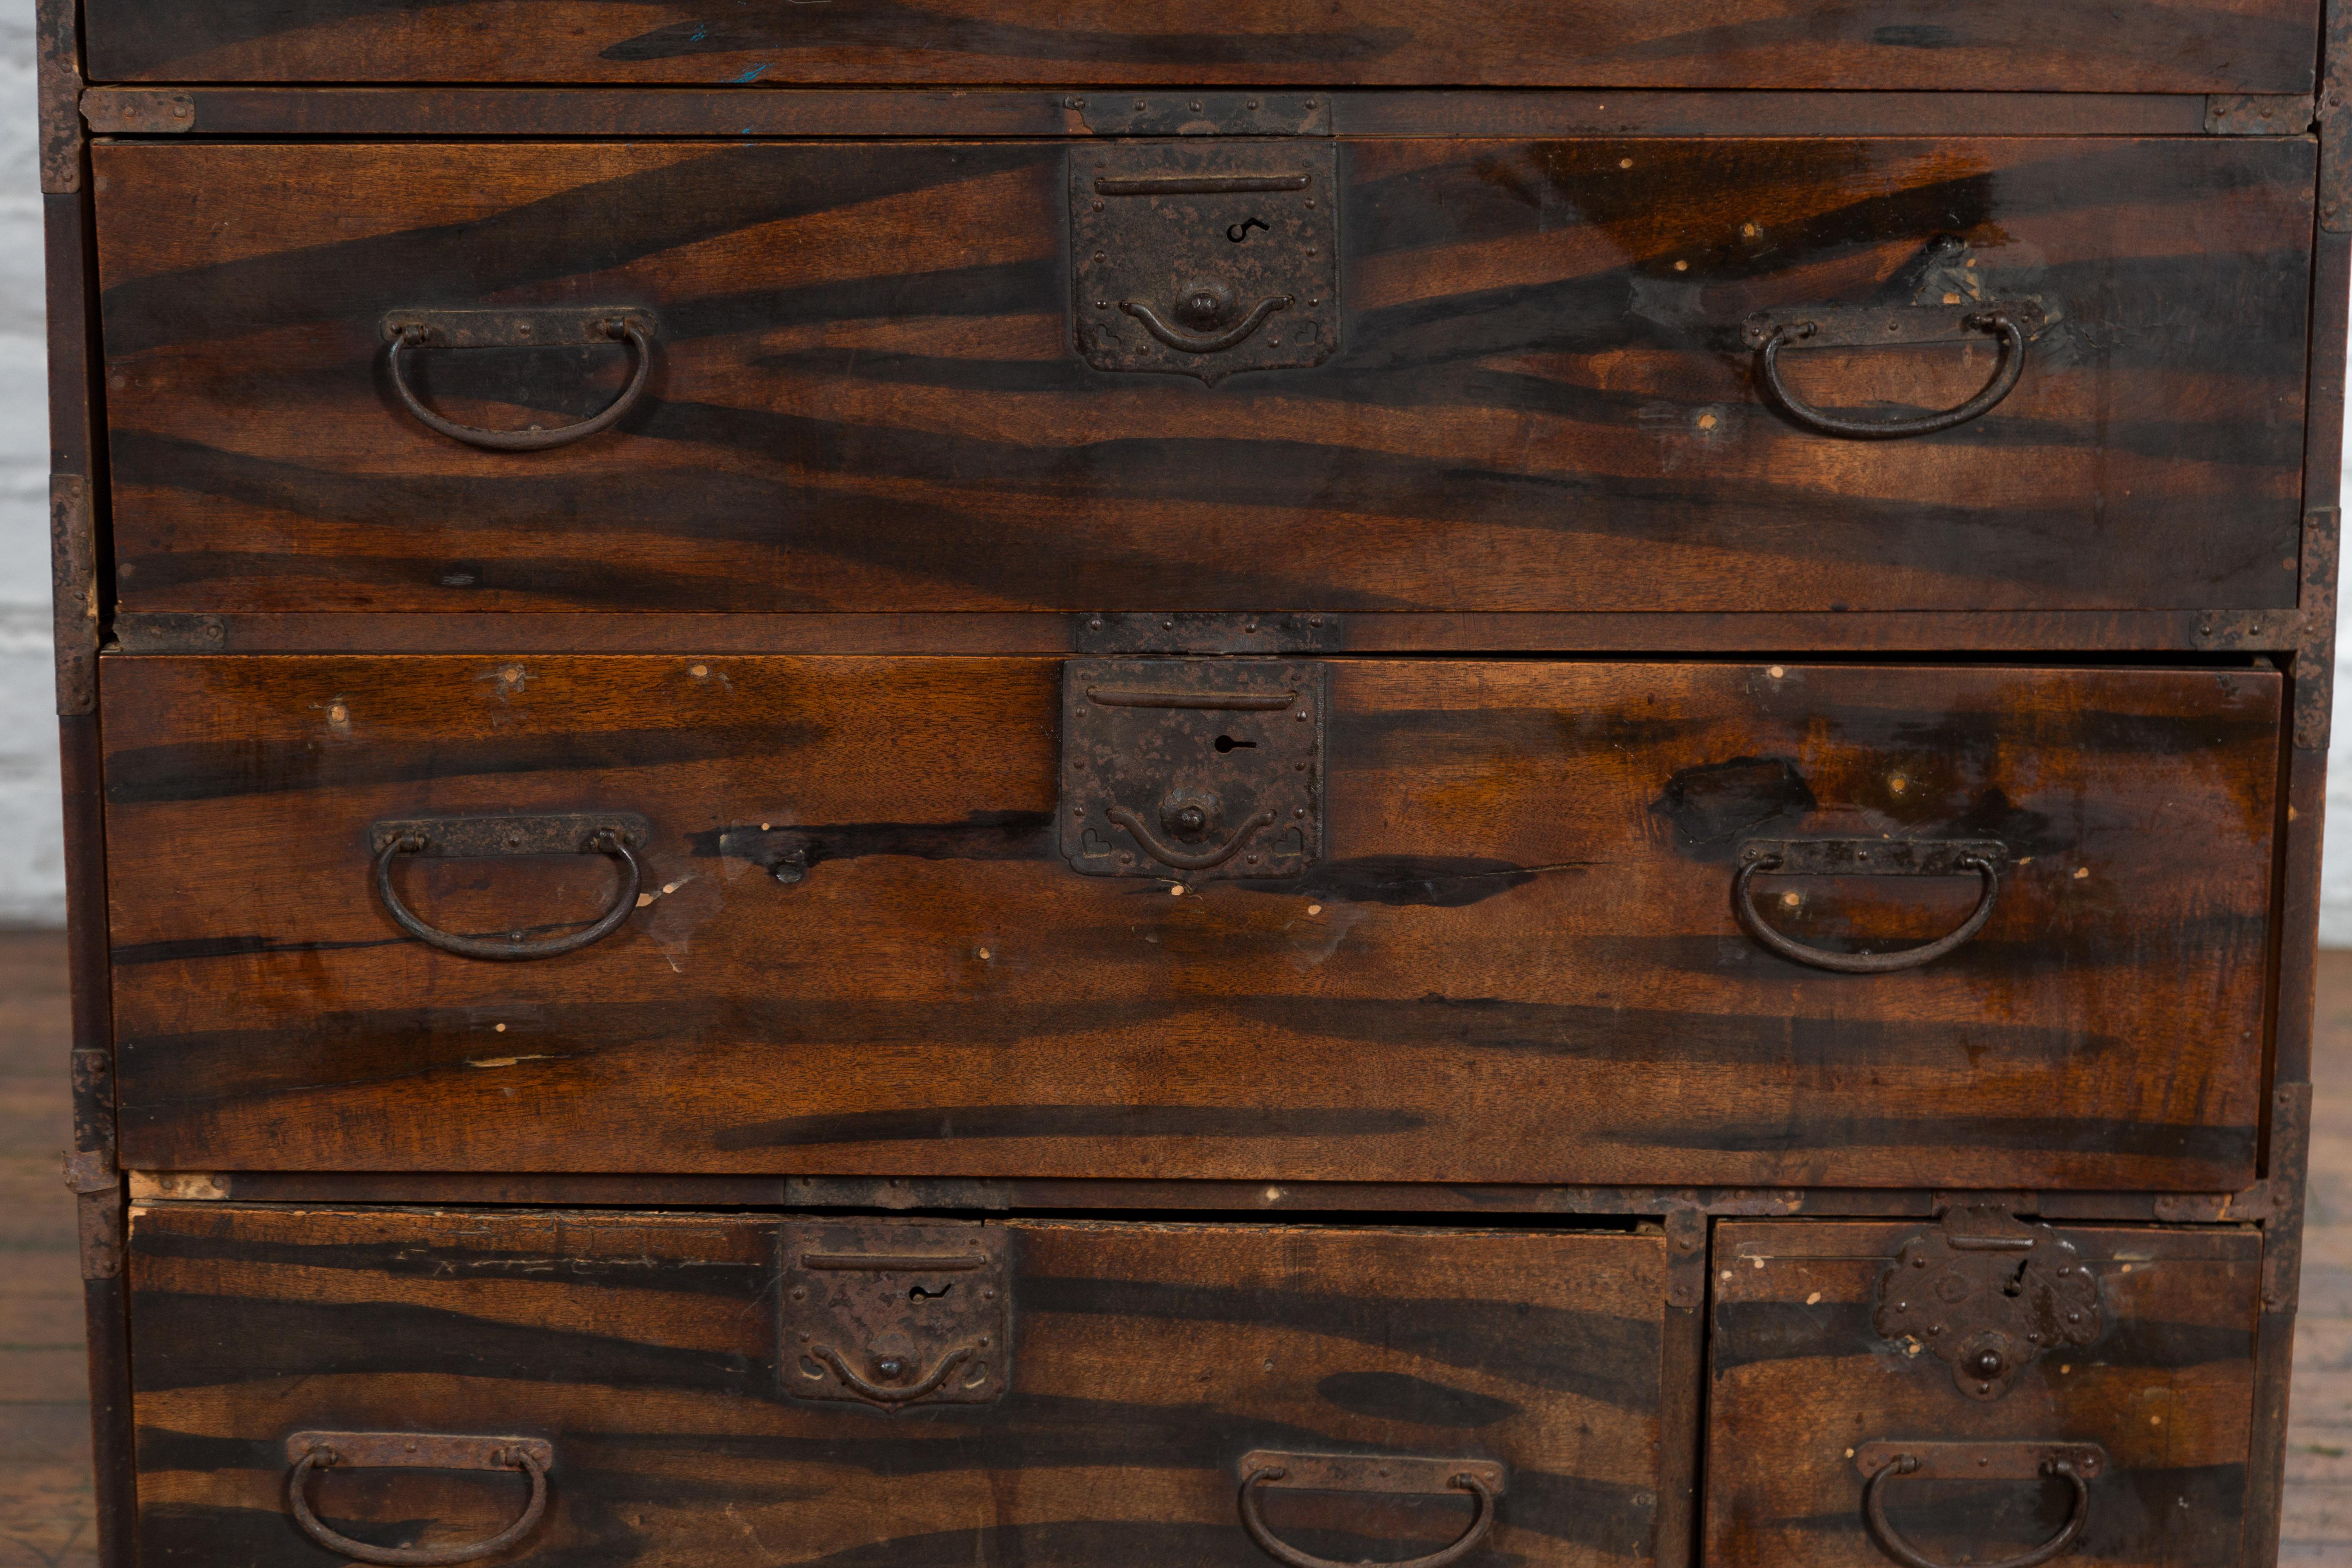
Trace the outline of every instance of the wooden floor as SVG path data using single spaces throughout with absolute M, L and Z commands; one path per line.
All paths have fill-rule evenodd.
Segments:
M 59 1179 L 59 1154 L 68 1138 L 66 989 L 61 939 L 51 933 L 0 933 L 0 1568 L 92 1568 L 94 1558 L 79 1280 L 71 1200 Z M 2352 952 L 2325 954 L 2321 971 L 2315 1126 L 2282 1562 L 2304 1568 L 2352 1566 Z

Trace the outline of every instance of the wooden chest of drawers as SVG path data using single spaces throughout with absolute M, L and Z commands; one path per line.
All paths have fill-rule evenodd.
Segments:
M 2305 1162 L 2316 870 L 2330 697 L 2352 196 L 2336 35 L 2311 0 L 2227 0 L 2204 10 L 1806 0 L 1244 4 L 670 0 L 44 0 L 58 647 L 77 984 L 77 1141 L 107 1568 L 365 1563 L 1083 1565 L 2264 1564 L 2273 1560 Z

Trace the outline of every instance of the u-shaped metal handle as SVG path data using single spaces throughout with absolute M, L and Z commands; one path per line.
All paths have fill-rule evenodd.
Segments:
M 1496 1499 L 1505 1484 L 1503 1468 L 1490 1461 L 1370 1458 L 1346 1455 L 1293 1454 L 1256 1451 L 1243 1458 L 1237 1507 L 1244 1527 L 1261 1549 L 1288 1568 L 1446 1568 L 1479 1548 L 1496 1523 Z M 1455 1542 L 1434 1553 L 1377 1564 L 1346 1564 L 1302 1552 L 1276 1538 L 1259 1513 L 1255 1499 L 1260 1488 L 1286 1481 L 1300 1489 L 1358 1491 L 1384 1491 L 1425 1495 L 1451 1489 L 1470 1491 L 1475 1501 L 1475 1520 Z
M 1800 321 L 1775 328 L 1759 348 L 1760 377 L 1769 396 L 1794 420 L 1820 433 L 1850 438 L 1884 439 L 1920 436 L 1948 429 L 1979 417 L 2000 403 L 2017 384 L 2022 370 L 2026 342 L 2024 332 L 2007 310 L 1994 310 L 1968 316 L 1967 326 L 1997 335 L 2000 344 L 1999 358 L 1992 377 L 1978 394 L 1954 408 L 1926 416 L 1877 421 L 1845 418 L 1811 406 L 1789 387 L 1780 375 L 1778 361 L 1782 346 L 1814 335 L 1814 323 Z
M 1780 956 L 1817 968 L 1845 973 L 1884 973 L 1922 966 L 1951 952 L 1981 931 L 1991 916 L 2000 889 L 2000 869 L 2007 847 L 1995 841 L 1872 840 L 1753 840 L 1740 847 L 1732 898 L 1738 921 L 1758 942 Z M 1809 876 L 1948 876 L 1972 872 L 1980 879 L 1980 897 L 1968 918 L 1951 932 L 1920 946 L 1886 952 L 1843 952 L 1810 946 L 1772 929 L 1754 901 L 1752 880 L 1757 874 L 1772 873 Z
M 1905 1539 L 1885 1517 L 1885 1493 L 1889 1480 L 1897 1476 L 1913 1474 L 1921 1468 L 1921 1460 L 1911 1453 L 1895 1453 L 1873 1470 L 1864 1487 L 1863 1511 L 1871 1539 L 1886 1556 L 1906 1568 L 1957 1568 L 1925 1554 Z M 2073 1494 L 2068 1518 L 2059 1531 L 2043 1543 L 2022 1553 L 1995 1561 L 1973 1563 L 1970 1568 L 2032 1568 L 2063 1553 L 2083 1533 L 2090 1509 L 2090 1492 L 2078 1461 L 2055 1457 L 2041 1463 L 2040 1474 L 2060 1476 L 2070 1483 Z
M 1286 295 L 1265 298 L 1240 321 L 1216 332 L 1202 334 L 1191 333 L 1164 321 L 1148 304 L 1135 300 L 1122 300 L 1119 309 L 1139 321 L 1152 335 L 1170 347 L 1198 354 L 1218 353 L 1236 346 L 1255 334 L 1273 314 L 1293 304 L 1293 297 Z
M 547 1470 L 551 1459 L 551 1446 L 540 1439 L 418 1436 L 398 1434 L 346 1434 L 302 1433 L 289 1440 L 289 1457 L 294 1458 L 288 1491 L 290 1510 L 299 1527 L 326 1549 L 358 1562 L 397 1568 L 431 1568 L 487 1558 L 511 1547 L 538 1525 L 548 1501 Z M 307 1500 L 307 1482 L 313 1470 L 339 1465 L 484 1468 L 514 1468 L 527 1472 L 531 1492 L 523 1512 L 503 1531 L 484 1540 L 440 1547 L 396 1548 L 377 1546 L 340 1534 L 319 1519 Z
M 539 451 L 576 443 L 613 426 L 636 405 L 647 384 L 653 357 L 649 328 L 634 317 L 615 316 L 602 320 L 597 327 L 607 339 L 626 342 L 634 354 L 636 368 L 629 384 L 614 401 L 591 418 L 551 429 L 495 430 L 460 424 L 435 413 L 421 401 L 408 383 L 403 360 L 406 352 L 435 346 L 443 337 L 430 322 L 414 321 L 389 324 L 386 332 L 388 370 L 393 387 L 408 412 L 422 424 L 446 437 L 481 448 L 502 451 Z
M 979 1346 L 968 1343 L 947 1352 L 927 1375 L 906 1386 L 891 1386 L 876 1384 L 857 1373 L 835 1347 L 819 1346 L 817 1352 L 824 1358 L 844 1384 L 861 1397 L 884 1405 L 900 1405 L 919 1400 L 940 1387 L 954 1370 L 976 1353 Z
M 1179 870 L 1202 870 L 1218 866 L 1232 858 L 1263 829 L 1276 822 L 1276 813 L 1262 811 L 1241 824 L 1223 845 L 1196 851 L 1185 851 L 1167 843 L 1152 832 L 1139 814 L 1124 806 L 1116 806 L 1106 814 L 1109 821 L 1126 829 L 1150 857 Z
M 379 846 L 374 860 L 374 885 L 386 911 L 404 932 L 436 948 L 467 958 L 493 961 L 519 961 L 554 957 L 583 949 L 619 929 L 634 910 L 642 879 L 641 866 L 630 847 L 631 837 L 643 844 L 647 829 L 642 817 L 550 816 L 457 818 L 376 823 L 370 838 Z M 623 881 L 610 906 L 590 925 L 563 936 L 530 941 L 517 930 L 503 938 L 479 938 L 451 933 L 425 922 L 404 905 L 392 884 L 392 865 L 396 857 L 427 853 L 454 857 L 572 853 L 597 853 L 617 858 L 624 868 Z

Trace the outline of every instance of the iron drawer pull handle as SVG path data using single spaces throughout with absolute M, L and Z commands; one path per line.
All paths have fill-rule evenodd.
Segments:
M 1962 855 L 1957 865 L 1975 871 L 1982 882 L 1979 899 L 1969 917 L 1954 931 L 1921 946 L 1882 953 L 1839 952 L 1811 946 L 1781 934 L 1768 924 L 1753 900 L 1752 879 L 1757 873 L 1773 870 L 1784 863 L 1778 855 L 1767 855 L 1744 862 L 1735 879 L 1735 907 L 1742 923 L 1757 941 L 1778 955 L 1821 969 L 1847 973 L 1883 973 L 1922 966 L 1954 951 L 1979 931 L 1990 918 L 2000 889 L 1999 872 L 1991 861 L 1980 855 Z
M 634 910 L 641 881 L 641 867 L 619 832 L 610 827 L 598 830 L 583 843 L 581 850 L 618 857 L 625 868 L 624 884 L 610 908 L 590 926 L 563 936 L 526 942 L 518 931 L 502 941 L 457 935 L 429 925 L 404 906 L 392 885 L 391 866 L 396 855 L 419 853 L 428 847 L 427 835 L 414 831 L 387 836 L 375 861 L 376 888 L 387 911 L 403 931 L 432 946 L 467 958 L 498 961 L 532 960 L 558 956 L 585 948 L 617 930 Z
M 1915 437 L 1946 430 L 1977 418 L 2001 402 L 2017 384 L 2023 366 L 2025 335 L 2007 311 L 1997 310 L 1968 317 L 1967 325 L 2000 336 L 2000 356 L 1992 378 L 1977 395 L 1954 408 L 1922 416 L 1880 421 L 1848 419 L 1812 407 L 1797 395 L 1780 377 L 1777 358 L 1783 344 L 1811 336 L 1816 329 L 1810 321 L 1778 327 L 1760 348 L 1760 366 L 1765 385 L 1771 398 L 1794 419 L 1822 433 L 1852 438 L 1878 439 Z
M 1121 300 L 1119 310 L 1140 321 L 1149 331 L 1165 344 L 1183 352 L 1202 354 L 1216 353 L 1236 346 L 1255 333 L 1271 315 L 1294 302 L 1291 296 L 1274 296 L 1264 299 L 1239 321 L 1215 333 L 1197 335 L 1165 322 L 1148 304 L 1134 300 Z
M 1220 865 L 1232 858 L 1264 827 L 1273 825 L 1276 814 L 1264 810 L 1241 824 L 1223 846 L 1192 852 L 1179 849 L 1157 837 L 1138 814 L 1124 806 L 1115 806 L 1106 814 L 1110 821 L 1126 829 L 1150 856 L 1178 870 L 1202 870 Z
M 312 1468 L 331 1467 L 340 1458 L 336 1449 L 319 1445 L 307 1450 L 293 1467 L 289 1484 L 289 1504 L 296 1521 L 310 1537 L 332 1552 L 359 1562 L 411 1568 L 458 1563 L 491 1556 L 515 1544 L 534 1528 L 544 1512 L 547 1500 L 546 1466 L 530 1449 L 520 1447 L 499 1450 L 499 1462 L 527 1471 L 532 1487 L 529 1502 L 520 1516 L 501 1532 L 482 1541 L 436 1548 L 392 1548 L 371 1545 L 342 1535 L 323 1523 L 310 1509 L 305 1491 Z
M 635 354 L 635 371 L 628 385 L 610 405 L 588 419 L 551 429 L 495 430 L 464 425 L 445 418 L 427 408 L 410 387 L 404 368 L 403 356 L 405 351 L 431 346 L 430 329 L 417 324 L 404 325 L 390 335 L 387 362 L 394 388 L 411 415 L 428 427 L 450 438 L 482 448 L 504 451 L 537 451 L 565 446 L 592 437 L 614 426 L 635 406 L 647 384 L 652 361 L 650 338 L 642 321 L 617 317 L 603 323 L 607 336 L 626 341 Z
M 1269 1555 L 1291 1568 L 1367 1568 L 1364 1564 L 1349 1565 L 1301 1552 L 1275 1537 L 1258 1512 L 1255 1498 L 1259 1482 L 1281 1479 L 1289 1472 L 1280 1465 L 1253 1468 L 1242 1482 L 1238 1497 L 1239 1510 L 1244 1526 L 1255 1542 Z M 1423 1556 L 1379 1564 L 1375 1568 L 1444 1568 L 1475 1551 L 1491 1531 L 1496 1519 L 1493 1490 L 1475 1475 L 1462 1473 L 1450 1478 L 1449 1486 L 1472 1492 L 1476 1501 L 1476 1515 L 1459 1540 L 1440 1551 Z
M 1885 1515 L 1885 1484 L 1894 1476 L 1909 1474 L 1920 1468 L 1919 1460 L 1911 1455 L 1897 1455 L 1873 1473 L 1864 1488 L 1864 1518 L 1874 1542 L 1885 1554 L 1906 1568 L 1954 1568 L 1921 1552 L 1900 1535 Z M 2032 1568 L 2061 1554 L 2076 1540 L 2086 1524 L 2091 1498 L 2085 1481 L 2074 1465 L 2060 1458 L 2042 1465 L 2042 1474 L 2063 1476 L 2072 1486 L 2073 1499 L 2067 1521 L 2058 1533 L 2039 1546 L 2012 1557 L 1974 1564 L 1971 1568 Z
M 897 1387 L 876 1384 L 859 1374 L 833 1346 L 818 1347 L 818 1353 L 824 1356 L 843 1383 L 862 1397 L 883 1404 L 907 1404 L 930 1394 L 945 1382 L 953 1371 L 975 1353 L 976 1346 L 967 1344 L 948 1352 L 927 1375 L 913 1384 Z

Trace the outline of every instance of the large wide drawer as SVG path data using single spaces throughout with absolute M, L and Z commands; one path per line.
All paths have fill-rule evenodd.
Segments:
M 126 1166 L 187 1169 L 580 1171 L 2234 1189 L 2253 1178 L 2282 692 L 2269 670 L 1334 660 L 574 657 L 253 657 L 110 659 L 101 678 L 121 1145 Z
M 299 610 L 1953 610 L 2292 606 L 2297 577 L 2315 152 L 2308 138 L 1202 140 L 1160 143 L 103 144 L 94 152 L 118 602 L 129 613 Z M 1902 438 L 1854 438 L 1838 426 L 1961 412 L 1998 396 L 1979 417 Z M 541 450 L 486 449 L 482 433 L 520 431 Z
M 1661 1432 L 1664 1382 L 1696 1383 L 1696 1365 L 1665 1366 L 1665 1246 L 1656 1231 L 1601 1234 L 1018 1222 L 996 1226 L 609 1213 L 310 1211 L 203 1205 L 133 1209 L 129 1232 L 142 1563 L 299 1565 L 357 1556 L 297 1521 L 298 1497 L 320 1530 L 373 1547 L 464 1548 L 520 1522 L 536 1482 L 545 1500 L 504 1560 L 663 1563 L 889 1563 L 920 1568 L 1122 1563 L 1266 1568 L 1252 1531 L 1333 1564 L 1418 1557 L 1475 1531 L 1473 1563 L 1636 1564 L 1653 1561 L 1662 1521 L 1686 1540 L 1685 1487 L 1662 1509 L 1662 1449 L 1690 1447 Z
M 2198 8 L 1990 0 L 1962 8 L 1903 0 L 1738 0 L 1724 5 L 1608 0 L 1467 0 L 1438 10 L 1406 0 L 1240 0 L 1207 10 L 1158 0 L 470 0 L 392 5 L 377 0 L 84 0 L 91 79 L 718 83 L 857 82 L 1384 83 L 2295 92 L 2312 91 L 2319 11 L 2315 0 L 2223 0 Z
M 2254 1230 L 2029 1226 L 1988 1211 L 1957 1211 L 1937 1224 L 1727 1222 L 1716 1229 L 1704 1561 L 1711 1568 L 1880 1568 L 1902 1548 L 1943 1563 L 2011 1562 L 2073 1531 L 2057 1562 L 2177 1568 L 2240 1562 L 2247 1507 L 2263 1239 Z

